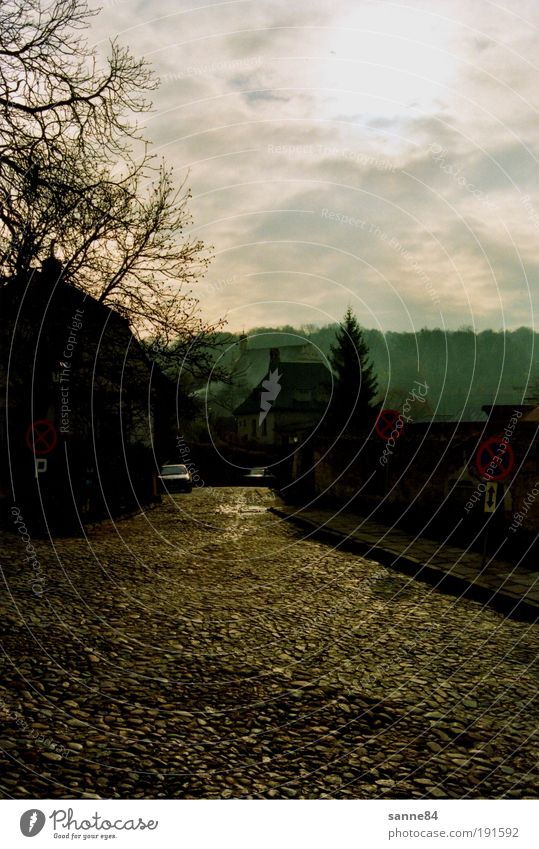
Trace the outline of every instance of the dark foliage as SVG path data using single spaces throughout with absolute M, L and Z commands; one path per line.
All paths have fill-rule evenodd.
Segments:
M 334 379 L 326 429 L 331 431 L 335 437 L 343 433 L 355 435 L 370 429 L 373 422 L 373 404 L 376 394 L 377 387 L 372 365 L 368 360 L 369 352 L 356 318 L 349 307 L 339 328 L 336 333 L 335 342 L 331 345 L 329 358 Z

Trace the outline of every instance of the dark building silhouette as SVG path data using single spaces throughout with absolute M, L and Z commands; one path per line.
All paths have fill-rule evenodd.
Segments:
M 331 376 L 327 367 L 320 361 L 282 362 L 278 349 L 270 349 L 268 371 L 234 412 L 239 440 L 269 445 L 280 445 L 297 444 L 309 433 L 319 426 L 327 409 L 331 384 Z
M 15 503 L 25 511 L 26 522 L 37 527 L 73 531 L 87 520 L 120 513 L 153 499 L 155 465 L 153 455 L 155 430 L 159 431 L 158 399 L 168 383 L 154 367 L 131 332 L 127 321 L 115 312 L 61 279 L 61 265 L 53 256 L 24 284 L 14 280 L 0 288 L 1 334 L 1 379 L 5 389 L 0 427 L 0 492 L 4 505 Z

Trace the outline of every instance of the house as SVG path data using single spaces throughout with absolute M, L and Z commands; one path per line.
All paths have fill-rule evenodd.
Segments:
M 163 380 L 131 332 L 126 318 L 61 279 L 61 264 L 53 258 L 44 263 L 41 271 L 36 270 L 28 281 L 10 281 L 0 288 L 1 333 L 0 379 L 4 388 L 0 421 L 0 492 L 5 504 L 16 504 L 37 528 L 78 528 L 85 520 L 114 515 L 153 499 L 153 448 L 157 401 L 156 384 Z
M 271 445 L 293 445 L 301 442 L 320 425 L 326 412 L 331 391 L 331 373 L 323 362 L 315 360 L 282 361 L 280 349 L 274 348 L 269 351 L 269 360 L 263 377 L 234 411 L 240 441 Z

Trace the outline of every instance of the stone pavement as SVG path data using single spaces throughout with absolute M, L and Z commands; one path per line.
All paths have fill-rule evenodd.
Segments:
M 486 556 L 484 564 L 482 555 L 470 550 L 464 550 L 380 524 L 337 509 L 308 509 L 280 506 L 272 508 L 275 514 L 310 532 L 307 537 L 316 536 L 325 539 L 333 545 L 377 559 L 385 565 L 406 572 L 415 578 L 435 585 L 437 589 L 477 599 L 513 617 L 534 621 L 539 620 L 539 572 Z
M 4 533 L 0 555 L 0 636 L 2 649 L 0 679 L 0 794 L 5 798 L 407 799 L 537 798 L 539 791 L 538 625 L 512 619 L 470 598 L 456 598 L 375 561 L 307 537 L 267 509 L 278 501 L 267 489 L 206 487 L 165 499 L 159 507 L 129 518 L 88 528 L 86 538 L 33 539 L 36 560 L 30 561 L 20 535 Z M 31 590 L 39 567 L 44 592 L 40 598 Z

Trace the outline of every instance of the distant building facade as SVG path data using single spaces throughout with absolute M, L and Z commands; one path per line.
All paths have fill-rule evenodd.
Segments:
M 234 410 L 239 441 L 266 445 L 292 445 L 300 443 L 305 437 L 319 426 L 325 414 L 331 392 L 331 373 L 324 363 L 312 358 L 293 361 L 282 361 L 280 349 L 274 348 L 269 350 L 269 361 L 264 376 Z

